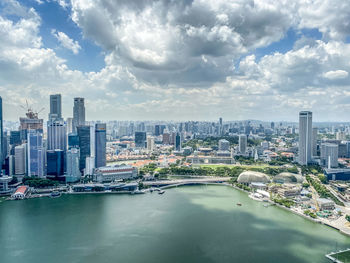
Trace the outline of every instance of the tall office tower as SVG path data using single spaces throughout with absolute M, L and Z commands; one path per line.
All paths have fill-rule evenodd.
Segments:
M 84 175 L 93 175 L 93 171 L 95 167 L 95 158 L 93 157 L 86 157 L 86 164 L 84 172 Z
M 169 145 L 170 143 L 170 134 L 168 133 L 163 133 L 162 138 L 163 136 L 162 141 L 163 139 L 162 143 L 166 145 Z
M 3 138 L 3 115 L 2 110 L 3 112 L 2 107 L 2 98 L 0 95 L 0 173 L 1 171 L 3 162 L 4 159 L 2 151 L 3 147 L 2 148 Z M 1 177 L 1 172 L 0 174 Z
M 312 153 L 312 112 L 308 111 L 301 111 L 299 114 L 299 164 L 304 165 L 308 165 L 313 160 L 311 159 Z
M 90 143 L 90 126 L 87 125 L 77 126 L 77 132 L 79 140 L 80 157 L 79 164 L 79 168 L 82 172 L 86 165 L 86 158 L 89 157 L 90 157 L 91 150 Z
M 68 149 L 75 148 L 79 148 L 79 138 L 78 134 L 74 133 L 69 133 L 68 136 Z
M 241 134 L 240 136 L 239 134 L 239 151 L 241 154 L 245 154 L 247 150 L 247 136 L 245 134 Z
M 73 118 L 69 117 L 69 119 L 68 117 L 66 121 L 67 125 L 67 133 L 72 133 L 73 131 Z
M 166 125 L 155 125 L 155 136 L 157 136 L 162 135 L 166 127 L 164 126 Z
M 226 139 L 221 139 L 220 141 L 219 139 L 218 146 L 218 150 L 221 151 L 229 151 L 230 144 L 229 141 L 225 140 Z
M 78 126 L 86 125 L 85 124 L 85 113 L 84 98 L 74 98 L 73 115 L 73 132 L 76 132 Z
M 20 175 L 24 176 L 26 173 L 26 145 L 24 144 L 20 145 L 15 147 L 15 175 Z
M 61 119 L 62 117 L 62 107 L 61 98 L 61 94 L 53 94 L 55 95 L 50 95 L 50 107 L 49 120 L 56 119 Z
M 29 130 L 27 136 L 28 147 L 27 147 L 28 169 L 28 176 L 41 178 L 44 177 L 44 173 L 45 157 L 43 143 L 42 133 L 38 131 L 33 130 Z
M 95 125 L 95 167 L 97 168 L 101 167 L 106 166 L 106 124 L 104 123 L 99 123 Z
M 50 150 L 54 150 L 58 149 L 64 151 L 66 151 L 67 145 L 67 134 L 66 123 L 62 120 L 64 119 L 52 119 L 48 121 L 47 126 L 47 149 Z
M 59 149 L 54 149 L 56 150 L 48 150 L 47 153 L 47 177 L 52 179 L 61 180 L 59 181 L 64 180 L 64 151 Z
M 271 127 L 270 125 L 271 129 L 275 130 L 274 129 L 275 127 L 275 123 L 273 122 L 271 122 Z
M 79 167 L 79 149 L 75 148 L 71 148 L 71 149 L 67 151 L 66 164 L 67 168 L 66 177 L 66 182 L 69 183 L 73 183 L 79 181 L 81 177 L 81 173 Z
M 223 133 L 223 121 L 221 117 L 219 119 L 219 135 L 222 135 Z
M 9 169 L 8 175 L 10 176 L 13 176 L 15 171 L 15 166 L 14 168 L 15 163 L 14 160 L 15 162 L 14 157 L 15 159 L 14 155 L 10 155 L 8 159 L 9 167 L 8 165 Z
M 322 143 L 321 146 L 321 164 L 326 167 L 330 168 L 334 168 L 338 167 L 338 146 L 337 144 L 327 143 Z
M 91 157 L 95 157 L 96 153 L 95 144 L 95 125 L 91 125 L 90 128 L 90 155 Z
M 154 144 L 155 142 L 154 137 L 148 136 L 147 139 L 147 149 L 150 153 L 151 152 L 154 150 Z
M 181 151 L 182 147 L 182 142 L 180 133 L 177 133 L 175 139 L 175 150 L 177 151 Z
M 20 131 L 10 131 L 10 145 L 15 146 L 19 145 L 21 144 L 21 140 Z
M 146 132 L 135 132 L 135 147 L 141 148 L 145 148 L 146 147 L 145 143 L 146 145 Z
M 2 159 L 3 163 L 8 156 L 9 152 L 9 138 L 6 131 L 5 133 L 4 131 L 2 141 L 2 155 L 3 161 Z
M 314 127 L 313 129 L 312 127 L 312 156 L 317 156 L 317 142 L 318 128 Z

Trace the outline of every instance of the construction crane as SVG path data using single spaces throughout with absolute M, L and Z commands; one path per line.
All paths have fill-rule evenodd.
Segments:
M 19 106 L 24 109 L 26 112 L 26 114 L 27 118 L 32 119 L 38 119 L 38 114 L 44 110 L 45 109 L 44 107 L 42 108 L 38 111 L 32 110 L 34 109 L 30 107 L 26 98 L 26 107 L 22 105 Z

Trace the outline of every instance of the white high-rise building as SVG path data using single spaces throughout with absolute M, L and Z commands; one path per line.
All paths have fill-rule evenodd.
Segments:
M 343 132 L 342 131 L 338 131 L 337 133 L 336 131 L 336 140 L 345 141 L 346 139 L 346 134 Z
M 334 168 L 338 167 L 338 145 L 336 144 L 328 143 L 325 143 L 321 144 L 321 164 L 326 167 L 330 168 Z
M 239 134 L 239 151 L 241 154 L 245 154 L 247 150 L 247 136 L 245 134 L 241 134 L 240 136 Z
M 79 168 L 79 149 L 75 148 L 71 148 L 71 149 L 67 151 L 66 164 L 67 169 L 66 176 L 66 182 L 76 182 L 80 180 L 81 176 L 81 174 Z
M 16 146 L 15 149 L 15 175 L 25 175 L 26 173 L 26 149 L 25 144 L 21 144 L 23 145 Z
M 93 171 L 95 167 L 95 158 L 93 157 L 86 157 L 86 159 L 84 175 L 92 175 L 93 173 Z
M 60 149 L 58 150 L 66 151 L 67 145 L 67 130 L 66 123 L 62 120 L 64 119 L 56 119 L 54 120 L 49 120 L 47 124 L 47 150 L 55 150 Z
M 154 144 L 155 142 L 154 137 L 148 136 L 147 139 L 147 149 L 150 153 L 151 152 L 154 150 Z
M 312 159 L 312 112 L 308 111 L 301 111 L 299 114 L 299 164 L 303 165 L 307 165 L 311 163 Z

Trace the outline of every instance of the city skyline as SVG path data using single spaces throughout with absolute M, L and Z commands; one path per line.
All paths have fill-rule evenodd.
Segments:
M 349 29 L 343 21 L 349 20 L 350 3 L 342 1 L 294 1 L 293 4 L 269 1 L 177 1 L 173 2 L 161 1 L 119 1 L 117 10 L 113 5 L 114 1 L 88 1 L 4 0 L 0 5 L 1 42 L 0 47 L 0 60 L 2 69 L 0 73 L 0 92 L 4 101 L 4 119 L 15 120 L 23 113 L 19 105 L 25 105 L 25 99 L 37 110 L 44 106 L 43 115 L 47 116 L 49 109 L 46 98 L 51 94 L 62 94 L 62 115 L 71 117 L 73 102 L 70 98 L 83 97 L 88 108 L 85 116 L 91 120 L 214 120 L 218 118 L 243 120 L 248 119 L 297 121 L 296 111 L 308 110 L 314 113 L 316 121 L 349 121 L 347 112 L 350 108 L 349 65 L 350 54 Z

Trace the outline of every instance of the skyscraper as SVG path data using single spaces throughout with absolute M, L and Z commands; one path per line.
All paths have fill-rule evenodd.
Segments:
M 141 148 L 145 148 L 146 144 L 146 132 L 135 132 L 135 147 Z
M 299 164 L 303 165 L 307 165 L 311 163 L 312 151 L 312 112 L 308 111 L 301 111 L 299 114 Z
M 55 95 L 50 95 L 50 107 L 49 120 L 52 119 L 58 119 L 62 118 L 62 107 L 61 98 L 61 94 L 53 94 Z
M 26 173 L 26 146 L 27 145 L 23 144 L 15 147 L 15 175 L 20 175 L 24 176 Z
M 99 123 L 95 125 L 95 167 L 97 168 L 101 167 L 106 166 L 106 124 L 104 123 Z
M 239 134 L 239 151 L 241 154 L 245 154 L 247 150 L 247 136 L 245 134 L 241 134 L 240 136 Z
M 148 136 L 147 139 L 147 149 L 150 153 L 151 152 L 154 150 L 154 144 L 155 142 L 154 137 Z
M 66 166 L 67 164 L 66 181 L 67 183 L 76 182 L 80 180 L 81 174 L 79 168 L 79 149 L 75 148 L 73 148 L 67 151 Z
M 64 180 L 64 151 L 59 149 L 54 149 L 56 150 L 48 150 L 47 153 L 47 177 L 53 179 Z
M 1 174 L 2 164 L 4 159 L 2 151 L 3 147 L 2 145 L 3 141 L 3 121 L 2 104 L 2 98 L 0 95 L 0 176 Z
M 317 156 L 317 142 L 318 128 L 314 127 L 313 129 L 312 127 L 312 156 Z
M 74 98 L 73 115 L 73 132 L 76 132 L 77 127 L 83 125 L 85 125 L 85 113 L 84 98 Z
M 62 120 L 64 119 L 52 119 L 48 121 L 47 126 L 47 149 L 50 150 L 54 150 L 59 149 L 63 151 L 66 151 L 67 145 L 67 134 L 66 123 Z
M 32 177 L 44 177 L 44 168 L 45 160 L 43 142 L 42 135 L 43 134 L 38 131 L 33 130 L 29 130 L 27 136 L 28 148 L 27 146 L 28 156 L 27 154 L 28 162 L 28 175 Z
M 175 139 L 175 150 L 177 151 L 181 151 L 181 145 L 182 147 L 181 140 L 181 135 L 178 133 L 177 132 Z
M 79 163 L 79 168 L 82 172 L 85 167 L 86 163 L 86 157 L 90 157 L 91 151 L 90 143 L 91 145 L 90 138 L 90 126 L 87 125 L 77 126 L 77 132 L 79 139 L 80 158 Z
M 321 164 L 329 168 L 334 168 L 338 167 L 338 149 L 339 149 L 337 144 L 328 143 L 325 143 L 321 144 Z

